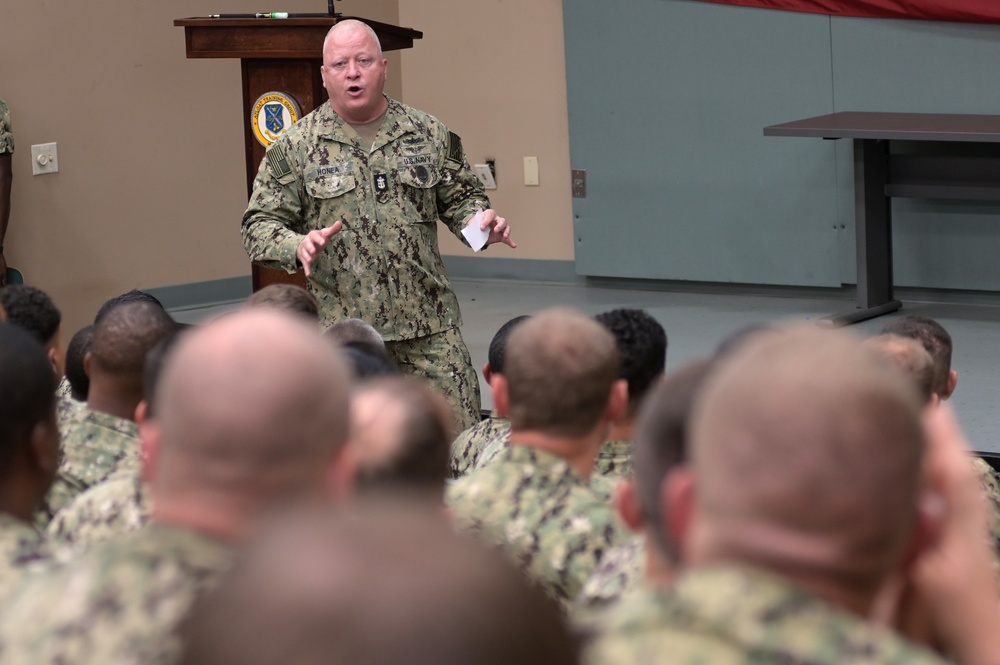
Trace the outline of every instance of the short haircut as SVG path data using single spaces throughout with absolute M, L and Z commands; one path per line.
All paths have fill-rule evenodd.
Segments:
M 666 359 L 668 340 L 664 329 L 653 317 L 643 310 L 622 308 L 599 314 L 595 318 L 614 335 L 618 349 L 620 366 L 619 377 L 627 380 L 630 406 L 633 410 L 639 405 L 653 384 L 663 375 Z
M 319 309 L 317 299 L 306 289 L 294 284 L 270 284 L 252 294 L 245 303 L 245 307 L 266 307 L 301 315 L 317 323 L 319 322 Z
M 579 648 L 556 603 L 528 581 L 499 551 L 488 548 L 469 536 L 455 533 L 440 512 L 406 503 L 373 506 L 365 501 L 354 510 L 290 514 L 243 550 L 235 564 L 213 588 L 196 601 L 178 632 L 183 646 L 180 665 L 261 665 L 347 663 L 362 665 L 510 665 L 570 665 L 577 662 Z
M 618 355 L 614 338 L 606 329 L 590 317 L 574 310 L 557 308 L 540 312 L 518 326 L 511 334 L 508 342 L 503 372 L 508 388 L 509 414 L 512 430 L 533 430 L 559 436 L 581 436 L 593 429 L 604 416 L 612 387 L 618 376 Z
M 67 347 L 65 362 L 65 376 L 70 385 L 72 397 L 78 401 L 86 401 L 89 389 L 89 377 L 86 372 L 84 360 L 91 347 L 95 326 L 91 324 L 79 330 L 73 337 Z
M 359 342 L 351 342 L 338 346 L 352 376 L 357 382 L 361 382 L 380 377 L 388 377 L 401 375 L 401 371 L 384 350 L 380 352 L 367 344 Z
M 519 325 L 530 318 L 528 315 L 521 315 L 510 320 L 501 326 L 492 339 L 488 351 L 488 361 L 490 365 L 490 372 L 494 374 L 502 374 L 506 355 L 506 345 L 511 332 Z
M 890 364 L 902 372 L 911 383 L 925 403 L 929 402 L 935 393 L 935 365 L 931 356 L 920 343 L 915 339 L 892 333 L 884 333 L 866 340 L 865 346 L 884 359 Z
M 99 323 L 111 310 L 120 305 L 135 302 L 147 302 L 164 309 L 162 303 L 154 296 L 144 291 L 133 289 L 127 292 L 111 298 L 104 302 L 99 309 L 95 317 L 94 324 Z
M 916 315 L 909 315 L 891 321 L 883 328 L 882 333 L 890 333 L 917 340 L 931 356 L 934 362 L 934 392 L 942 396 L 947 392 L 952 360 L 953 345 L 951 336 L 938 322 L 930 318 Z
M 324 331 L 324 336 L 333 342 L 340 345 L 351 344 L 363 345 L 373 350 L 385 350 L 385 344 L 383 338 L 372 325 L 360 319 L 354 318 L 347 318 L 333 324 Z
M 91 348 L 91 369 L 138 383 L 141 389 L 141 380 L 147 353 L 164 337 L 176 331 L 176 324 L 163 308 L 149 302 L 138 300 L 119 305 L 109 310 L 95 327 Z
M 7 312 L 8 322 L 27 330 L 44 346 L 49 346 L 59 331 L 61 322 L 61 313 L 52 300 L 45 292 L 35 287 L 21 284 L 4 286 L 0 291 L 0 303 Z
M 661 488 L 664 480 L 671 470 L 687 462 L 689 418 L 698 391 L 714 366 L 714 361 L 706 359 L 692 362 L 682 367 L 652 390 L 640 411 L 636 431 L 633 453 L 633 478 L 644 520 L 661 551 L 673 561 L 679 560 L 677 545 L 668 532 L 662 508 Z
M 0 477 L 9 472 L 11 463 L 21 446 L 27 443 L 33 429 L 38 423 L 44 422 L 55 426 L 55 401 L 56 379 L 44 348 L 41 343 L 25 330 L 11 324 L 0 324 Z
M 381 422 L 360 422 L 352 415 L 352 441 L 355 446 L 369 448 L 358 452 L 357 486 L 362 490 L 414 491 L 428 493 L 442 500 L 447 477 L 451 443 L 455 435 L 453 413 L 447 401 L 432 389 L 426 380 L 410 376 L 373 379 L 360 385 L 354 393 L 353 400 L 374 400 L 379 407 L 377 417 Z M 356 403 L 351 413 L 357 415 Z M 365 412 L 367 419 L 375 414 Z
M 701 537 L 688 542 L 685 553 L 693 562 L 708 557 L 772 562 L 768 566 L 779 573 L 789 567 L 810 567 L 819 575 L 872 592 L 904 559 L 914 533 L 926 443 L 922 419 L 923 406 L 909 382 L 872 353 L 847 331 L 800 326 L 758 335 L 712 371 L 695 400 L 691 418 L 690 453 L 695 485 L 693 519 Z M 797 547 L 802 537 L 823 547 Z M 760 538 L 761 531 L 779 536 Z

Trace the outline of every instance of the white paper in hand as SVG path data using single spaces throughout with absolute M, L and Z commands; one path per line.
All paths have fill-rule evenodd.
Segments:
M 472 249 L 477 252 L 481 250 L 486 244 L 490 233 L 489 229 L 481 230 L 480 225 L 484 215 L 484 211 L 479 211 L 466 226 L 462 231 L 463 236 L 468 240 Z

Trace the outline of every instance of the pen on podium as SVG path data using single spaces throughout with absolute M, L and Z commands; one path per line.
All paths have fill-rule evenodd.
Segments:
M 260 18 L 283 19 L 288 18 L 289 16 L 288 12 L 266 12 L 264 13 L 247 13 L 225 14 L 214 14 L 207 16 L 210 18 Z

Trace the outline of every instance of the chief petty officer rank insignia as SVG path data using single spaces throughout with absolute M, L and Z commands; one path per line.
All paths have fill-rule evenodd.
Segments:
M 389 184 L 387 175 L 381 173 L 374 175 L 374 186 L 376 191 L 381 193 L 387 191 Z

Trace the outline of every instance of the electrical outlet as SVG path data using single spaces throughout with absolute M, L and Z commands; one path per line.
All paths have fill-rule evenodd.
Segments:
M 50 143 L 31 145 L 32 165 L 32 171 L 33 175 L 37 175 L 55 173 L 59 172 L 58 162 L 57 143 Z
M 497 189 L 496 182 L 493 173 L 488 164 L 476 164 L 474 168 L 477 176 L 487 190 L 493 190 Z

